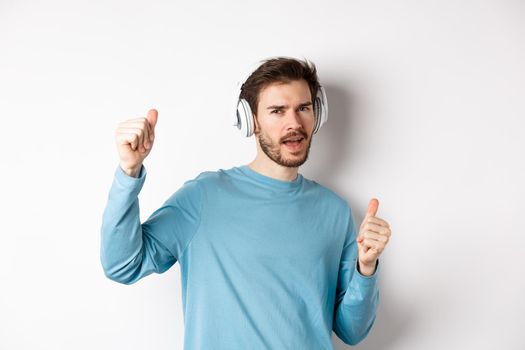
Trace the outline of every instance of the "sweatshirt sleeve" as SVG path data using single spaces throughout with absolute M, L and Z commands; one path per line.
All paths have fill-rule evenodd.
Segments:
M 117 167 L 102 218 L 101 233 L 100 260 L 105 274 L 109 279 L 124 284 L 131 284 L 152 273 L 162 273 L 169 269 L 179 258 L 197 230 L 200 223 L 200 219 L 202 203 L 202 191 L 197 180 L 189 180 L 156 210 L 151 215 L 145 222 L 141 224 L 140 217 L 138 195 L 145 181 L 146 175 L 146 170 L 143 164 L 138 179 L 127 175 L 120 166 Z
M 377 262 L 374 274 L 370 276 L 364 276 L 357 269 L 358 252 L 356 240 L 357 232 L 351 209 L 349 209 L 349 218 L 344 245 L 339 267 L 339 272 L 336 293 L 336 298 L 334 314 L 333 330 L 340 339 L 347 344 L 354 345 L 358 343 L 367 336 L 375 320 L 377 308 L 379 301 L 378 279 L 379 269 L 379 261 Z

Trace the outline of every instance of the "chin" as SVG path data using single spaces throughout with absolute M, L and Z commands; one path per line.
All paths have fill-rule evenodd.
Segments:
M 284 159 L 283 158 L 279 164 L 280 164 L 287 167 L 293 168 L 298 167 L 302 165 L 307 161 L 308 157 L 306 156 L 302 156 L 300 157 L 288 157 Z

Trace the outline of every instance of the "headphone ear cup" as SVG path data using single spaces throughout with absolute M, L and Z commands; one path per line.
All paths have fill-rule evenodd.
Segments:
M 241 132 L 244 136 L 248 137 L 252 135 L 254 130 L 254 126 L 253 115 L 250 107 L 248 102 L 244 99 L 239 99 L 237 109 L 237 113 L 238 127 L 240 128 Z
M 321 101 L 319 97 L 316 97 L 315 100 L 315 110 L 314 108 L 315 118 L 314 131 L 312 132 L 316 133 L 319 129 L 319 127 L 321 116 L 322 111 L 321 110 Z
M 315 125 L 313 133 L 317 133 L 318 131 L 327 120 L 328 118 L 328 107 L 326 95 L 324 88 L 320 86 L 317 93 L 315 100 Z

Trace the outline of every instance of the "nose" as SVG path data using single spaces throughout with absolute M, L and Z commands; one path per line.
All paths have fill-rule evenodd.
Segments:
M 303 121 L 302 120 L 299 112 L 292 110 L 290 110 L 286 117 L 286 129 L 289 130 L 299 129 L 303 127 L 302 123 Z

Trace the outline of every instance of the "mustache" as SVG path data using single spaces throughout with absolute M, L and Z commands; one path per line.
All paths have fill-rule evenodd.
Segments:
M 307 136 L 306 132 L 302 130 L 298 130 L 298 131 L 290 133 L 286 135 L 281 139 L 281 143 L 285 142 L 283 141 L 292 137 L 300 136 L 307 140 Z

